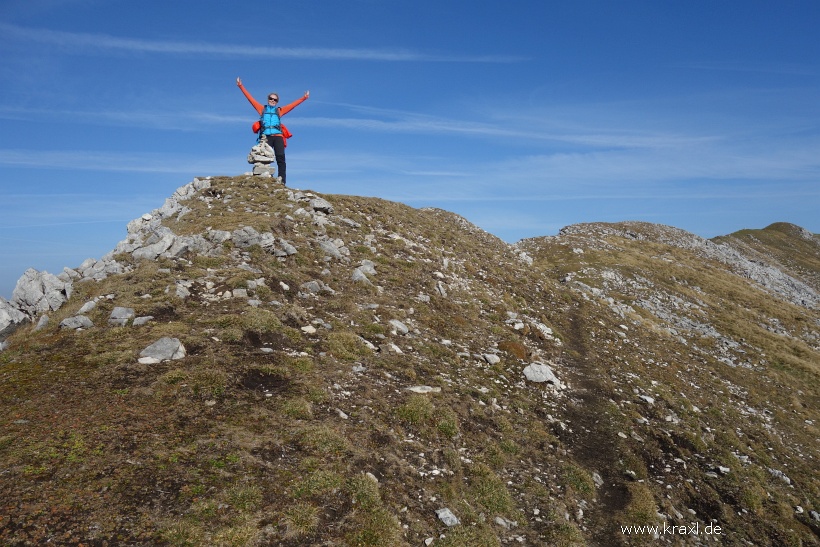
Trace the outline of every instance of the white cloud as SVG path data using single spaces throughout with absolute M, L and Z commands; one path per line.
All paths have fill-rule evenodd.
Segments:
M 93 125 L 108 125 L 120 127 L 145 128 L 180 131 L 192 131 L 219 125 L 230 125 L 245 124 L 249 126 L 253 116 L 237 116 L 199 111 L 182 111 L 112 110 L 96 110 L 46 109 L 0 106 L 0 119 L 21 120 L 36 120 L 46 117 L 52 120 L 71 121 Z
M 237 58 L 266 58 L 316 60 L 347 60 L 401 62 L 462 62 L 509 63 L 523 61 L 522 57 L 492 55 L 434 55 L 411 50 L 382 48 L 378 49 L 289 47 L 277 47 L 219 44 L 208 42 L 197 42 L 150 40 L 120 37 L 103 34 L 67 32 L 0 24 L 0 33 L 19 40 L 27 40 L 59 46 L 65 53 L 69 50 L 94 53 L 102 51 L 119 51 L 179 55 L 207 55 Z
M 236 170 L 237 157 L 193 157 L 182 158 L 173 154 L 127 153 L 119 153 L 92 151 L 68 151 L 50 150 L 48 154 L 49 164 L 42 163 L 42 150 L 0 149 L 0 165 L 46 169 L 51 165 L 56 169 L 127 172 L 164 173 L 209 173 L 232 172 Z

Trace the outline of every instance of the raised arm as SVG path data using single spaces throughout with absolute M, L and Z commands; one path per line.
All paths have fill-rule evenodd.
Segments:
M 279 108 L 279 115 L 283 116 L 289 112 L 294 108 L 309 98 L 309 91 L 306 91 L 304 95 L 300 98 L 293 102 L 287 105 L 283 106 Z
M 264 109 L 264 106 L 254 99 L 242 84 L 241 80 L 238 76 L 236 80 L 237 85 L 241 91 L 257 112 L 261 115 Z

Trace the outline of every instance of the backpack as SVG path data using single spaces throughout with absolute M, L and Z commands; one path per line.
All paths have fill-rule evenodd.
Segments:
M 290 138 L 292 135 L 284 124 L 280 125 L 282 135 L 285 139 Z M 259 133 L 261 129 L 261 122 L 256 120 L 252 126 L 252 131 L 255 133 Z
M 283 137 L 284 142 L 284 146 L 287 147 L 287 141 L 292 135 L 286 126 L 280 122 L 280 131 Z M 262 125 L 261 118 L 252 124 L 252 129 L 254 133 L 261 136 Z

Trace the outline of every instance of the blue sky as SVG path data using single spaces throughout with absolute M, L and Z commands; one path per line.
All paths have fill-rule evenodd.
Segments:
M 488 1 L 309 0 L 268 2 L 88 0 L 2 0 L 0 14 L 0 295 L 9 298 L 16 281 L 28 266 L 54 273 L 110 251 L 126 234 L 125 223 L 159 206 L 174 190 L 201 175 L 237 175 L 250 170 L 245 158 L 255 139 L 250 127 L 257 116 L 234 84 L 238 75 L 258 100 L 275 90 L 286 104 L 310 89 L 311 97 L 285 118 L 293 135 L 287 150 L 289 186 L 322 192 L 372 196 L 453 211 L 507 241 L 556 233 L 561 227 L 579 222 L 639 220 L 676 226 L 707 238 L 785 220 L 820 233 L 820 3 L 813 1 L 530 0 Z

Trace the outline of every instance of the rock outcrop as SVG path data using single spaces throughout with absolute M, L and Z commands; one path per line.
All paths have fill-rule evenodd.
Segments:
M 31 318 L 38 314 L 59 309 L 71 296 L 72 286 L 72 281 L 65 276 L 59 277 L 47 272 L 39 272 L 33 269 L 28 269 L 18 281 L 12 295 L 11 304 Z
M 558 237 L 567 236 L 586 239 L 592 248 L 600 247 L 607 237 L 620 237 L 634 240 L 661 243 L 691 251 L 701 256 L 706 260 L 714 260 L 724 264 L 740 276 L 751 280 L 764 289 L 797 305 L 813 308 L 820 306 L 820 293 L 802 280 L 797 279 L 773 265 L 744 256 L 738 248 L 726 243 L 718 243 L 674 227 L 638 222 L 626 222 L 614 224 L 595 223 L 574 225 L 562 228 Z
M 6 339 L 4 338 L 13 332 L 18 327 L 28 321 L 29 317 L 15 306 L 4 299 L 0 297 L 0 340 Z

